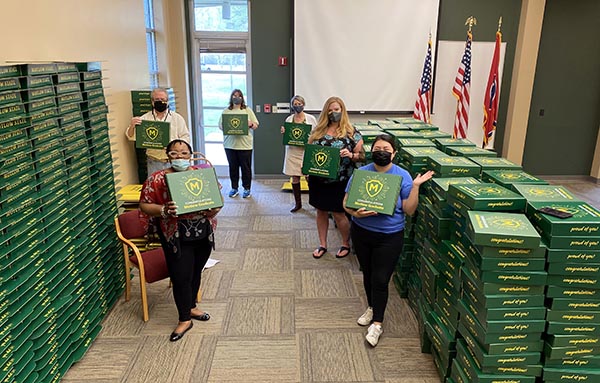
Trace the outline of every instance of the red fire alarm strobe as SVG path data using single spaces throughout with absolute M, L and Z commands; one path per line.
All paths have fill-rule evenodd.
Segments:
M 285 56 L 279 56 L 278 61 L 278 65 L 281 66 L 287 66 L 288 60 L 289 59 Z

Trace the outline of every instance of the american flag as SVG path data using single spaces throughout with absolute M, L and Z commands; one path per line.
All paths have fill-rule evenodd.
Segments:
M 430 123 L 431 93 L 432 71 L 432 53 L 431 48 L 432 44 L 431 39 L 428 42 L 428 47 L 421 79 L 421 86 L 418 90 L 418 97 L 415 105 L 415 109 L 413 115 L 414 118 L 425 122 Z
M 496 34 L 496 40 L 494 52 L 484 100 L 483 144 L 482 148 L 486 148 L 496 129 L 498 112 L 499 90 L 499 62 L 501 39 L 501 33 L 499 30 Z
M 461 61 L 452 91 L 452 92 L 457 99 L 457 108 L 453 133 L 453 138 L 466 138 L 466 135 L 468 127 L 468 119 L 470 103 L 470 97 L 471 67 L 471 50 L 472 36 L 471 32 L 468 32 L 465 46 L 465 50 Z

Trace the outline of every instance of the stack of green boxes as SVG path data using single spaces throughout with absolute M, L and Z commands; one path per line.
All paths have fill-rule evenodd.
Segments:
M 402 165 L 414 178 L 419 173 L 425 173 L 429 168 L 428 164 L 429 162 L 429 158 L 439 156 L 445 157 L 446 155 L 435 147 L 424 146 L 426 147 L 401 147 L 399 150 L 399 164 Z
M 534 226 L 540 233 L 544 242 L 547 246 L 548 276 L 548 285 L 546 293 L 548 311 L 545 349 L 544 378 L 546 382 L 600 381 L 600 215 L 600 211 L 585 202 L 579 201 L 572 193 L 560 186 L 518 185 L 514 187 L 528 199 L 527 213 Z M 562 219 L 537 211 L 545 206 L 573 214 L 572 217 Z
M 107 124 L 96 129 L 104 134 L 87 135 L 81 108 L 83 98 L 82 91 L 88 84 L 81 82 L 77 64 L 69 63 L 49 63 L 0 67 L 0 168 L 3 172 L 0 187 L 0 232 L 0 260 L 3 272 L 0 276 L 0 322 L 2 330 L 0 382 L 56 382 L 82 356 L 100 330 L 100 321 L 122 290 L 124 279 L 119 255 L 119 245 L 115 238 L 113 220 L 116 210 Z M 106 122 L 106 107 L 103 99 L 93 107 L 101 107 Z M 108 156 L 94 157 L 91 151 L 102 149 Z M 111 270 L 110 279 L 102 279 L 102 270 Z M 101 77 L 97 77 L 99 88 L 102 92 Z
M 457 332 L 458 314 L 455 308 L 456 297 L 459 292 L 460 284 L 458 269 L 462 263 L 460 251 L 449 239 L 453 221 L 450 208 L 446 202 L 449 185 L 454 183 L 467 184 L 478 184 L 477 180 L 471 177 L 457 177 L 455 178 L 433 178 L 423 189 L 423 194 L 420 199 L 418 220 L 415 237 L 417 243 L 421 245 L 418 260 L 421 291 L 415 294 L 409 294 L 409 298 L 417 301 L 417 307 L 427 314 L 417 319 L 427 335 L 422 337 L 431 342 L 434 361 L 441 377 L 445 378 L 449 375 L 450 365 L 455 355 L 455 348 Z
M 146 89 L 146 90 L 131 90 L 132 114 L 135 117 L 139 117 L 152 110 L 151 90 Z M 138 167 L 138 178 L 140 185 L 147 177 L 147 158 L 145 149 L 136 149 L 136 156 Z M 172 88 L 164 88 L 166 89 L 168 96 L 169 111 L 176 111 L 175 95 Z
M 541 357 L 543 346 L 544 317 L 543 294 L 546 281 L 544 249 L 541 245 L 540 236 L 524 214 L 493 211 L 467 211 L 465 235 L 458 237 L 458 245 L 466 254 L 461 270 L 462 292 L 458 305 L 460 316 L 458 329 L 462 337 L 457 343 L 457 354 L 452 366 L 452 376 L 455 382 L 535 382 L 542 372 Z M 525 200 L 511 195 L 512 208 L 517 209 L 524 207 Z M 466 191 L 462 185 L 450 190 L 455 196 Z M 501 209 L 490 201 L 491 207 Z M 503 202 L 505 198 L 498 198 L 496 202 Z
M 367 163 L 371 162 L 371 158 L 372 144 L 375 139 L 378 135 L 382 134 L 383 132 L 378 125 L 372 124 L 354 124 L 354 126 L 359 132 L 362 136 L 363 140 L 363 149 L 365 153 L 365 160 Z
M 132 112 L 133 116 L 140 116 L 148 112 L 152 111 L 151 90 L 131 90 Z M 172 111 L 176 111 L 176 107 L 174 90 L 171 88 L 165 88 L 166 92 L 167 90 L 169 109 Z

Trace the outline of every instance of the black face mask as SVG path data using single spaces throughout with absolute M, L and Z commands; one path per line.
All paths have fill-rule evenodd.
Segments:
M 161 113 L 165 111 L 168 107 L 168 105 L 166 102 L 160 101 L 154 101 L 153 103 L 153 107 L 157 112 Z
M 392 153 L 385 151 L 379 150 L 377 151 L 373 151 L 372 154 L 372 159 L 375 164 L 379 166 L 385 166 L 389 165 L 392 161 Z

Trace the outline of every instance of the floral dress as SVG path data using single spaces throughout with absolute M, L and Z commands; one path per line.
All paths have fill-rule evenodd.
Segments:
M 347 136 L 342 138 L 334 137 L 327 134 L 321 138 L 313 142 L 313 144 L 335 147 L 341 150 L 345 148 L 352 152 L 353 152 L 358 143 L 362 138 L 361 134 L 355 130 L 352 137 Z M 331 180 L 324 180 L 325 183 L 329 182 L 346 181 L 350 178 L 353 172 L 355 165 L 351 158 L 343 157 L 340 162 L 337 179 Z

